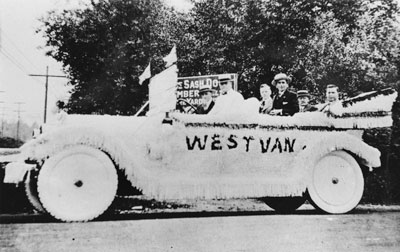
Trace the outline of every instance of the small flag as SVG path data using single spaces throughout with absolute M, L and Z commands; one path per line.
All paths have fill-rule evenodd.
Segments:
M 150 108 L 149 112 L 154 113 L 163 112 L 167 112 L 175 109 L 177 99 L 176 96 L 177 81 L 178 75 L 178 70 L 176 65 L 172 65 L 172 66 L 166 69 L 160 73 L 152 77 L 150 81 L 149 88 L 149 100 Z
M 174 46 L 171 50 L 169 54 L 162 59 L 165 61 L 166 65 L 166 67 L 168 67 L 172 65 L 177 62 L 176 47 L 176 45 L 174 45 Z
M 143 82 L 151 77 L 151 71 L 150 62 L 144 71 L 139 77 L 139 84 L 141 85 Z

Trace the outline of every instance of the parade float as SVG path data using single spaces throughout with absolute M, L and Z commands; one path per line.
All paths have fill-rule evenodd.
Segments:
M 177 101 L 176 92 L 177 69 L 175 63 L 149 81 L 149 110 L 145 116 L 75 115 L 68 115 L 62 124 L 48 128 L 39 136 L 22 146 L 18 161 L 9 163 L 6 167 L 4 183 L 24 183 L 29 200 L 38 211 L 47 213 L 62 221 L 86 221 L 96 218 L 109 208 L 116 196 L 121 179 L 126 179 L 145 196 L 158 200 L 250 198 L 259 198 L 277 211 L 290 212 L 301 206 L 307 199 L 316 207 L 325 212 L 334 214 L 347 213 L 356 207 L 363 195 L 365 174 L 372 169 L 380 166 L 380 152 L 362 141 L 362 133 L 364 129 L 375 127 L 387 127 L 392 125 L 391 109 L 397 93 L 391 89 L 370 92 L 344 101 L 338 110 L 333 109 L 326 113 L 319 112 L 301 113 L 288 117 L 259 114 L 250 99 L 223 115 L 203 115 L 177 113 L 175 109 Z

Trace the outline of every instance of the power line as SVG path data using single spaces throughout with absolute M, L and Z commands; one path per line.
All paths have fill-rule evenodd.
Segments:
M 0 45 L 0 52 L 15 66 L 26 75 L 30 76 L 26 67 L 15 57 L 13 56 L 16 56 L 11 53 L 12 52 L 5 49 L 4 45 Z M 6 38 L 7 42 L 13 47 L 14 47 L 21 56 L 25 58 L 28 63 L 36 69 L 38 69 L 36 65 L 23 53 L 7 34 L 0 30 L 3 36 L 1 38 L 3 41 L 0 41 L 0 43 L 4 41 L 5 40 L 2 38 Z M 57 98 L 57 96 L 52 90 L 48 90 L 54 98 Z M 38 79 L 32 78 L 40 84 L 43 84 L 37 80 Z M 51 77 L 60 77 L 58 76 L 48 76 Z
M 11 55 L 9 55 L 9 53 L 3 49 L 1 50 L 0 51 L 13 65 L 14 65 L 20 70 L 24 73 L 26 74 L 28 72 L 24 66 L 20 63 Z
M 13 64 L 21 71 L 25 74 L 32 77 L 33 75 L 28 74 L 28 72 L 26 68 L 13 57 L 6 51 L 3 49 L 4 50 L 0 50 L 1 53 Z M 50 89 L 50 93 L 54 96 L 53 97 L 57 98 L 56 94 L 51 90 Z M 42 84 L 41 82 L 36 79 L 33 79 L 40 84 Z M 55 76 L 50 76 L 53 77 L 59 77 L 61 76 L 57 76 L 53 75 Z
M 1 24 L 0 27 L 0 52 L 16 67 L 25 74 L 29 76 L 27 68 L 18 59 L 15 54 L 11 53 L 11 51 L 5 49 L 3 41 L 4 43 L 4 37 L 7 41 L 9 45 L 10 44 L 13 48 L 15 48 L 18 53 L 35 69 L 38 70 L 37 66 L 23 53 L 9 36 L 1 28 Z M 57 98 L 57 96 L 51 89 L 50 92 L 54 98 Z M 40 82 L 37 79 L 33 79 L 36 81 L 40 84 L 43 84 Z
M 6 38 L 11 45 L 15 48 L 20 55 L 24 57 L 26 61 L 30 63 L 31 66 L 33 67 L 37 70 L 38 70 L 37 66 L 33 63 L 32 62 L 16 45 L 10 38 L 7 34 L 3 32 L 4 38 Z
M 12 60 L 12 63 L 16 65 L 16 66 L 21 68 L 21 70 L 26 71 L 26 69 L 23 64 L 18 61 L 13 55 L 11 55 L 13 54 L 4 48 L 3 47 L 1 51 L 11 62 Z
M 46 123 L 47 113 L 47 105 L 48 87 L 48 79 L 49 77 L 62 78 L 68 78 L 67 76 L 59 75 L 49 75 L 48 72 L 49 68 L 47 65 L 46 69 L 46 73 L 45 75 L 39 74 L 29 74 L 29 76 L 38 77 L 46 77 L 45 88 L 45 94 L 44 111 L 44 123 Z

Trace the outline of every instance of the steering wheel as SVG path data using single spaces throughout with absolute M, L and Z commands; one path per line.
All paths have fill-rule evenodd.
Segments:
M 177 102 L 177 109 L 182 113 L 193 114 L 197 114 L 198 112 L 197 108 L 184 99 L 178 99 Z

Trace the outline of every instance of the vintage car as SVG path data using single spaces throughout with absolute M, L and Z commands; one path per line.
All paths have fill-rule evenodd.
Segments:
M 363 194 L 365 174 L 374 167 L 380 167 L 380 152 L 362 141 L 361 136 L 364 128 L 390 126 L 392 122 L 390 110 L 397 94 L 393 89 L 368 93 L 344 102 L 342 111 L 327 113 L 318 112 L 298 113 L 291 117 L 271 116 L 240 110 L 224 115 L 206 115 L 186 114 L 170 111 L 160 111 L 141 116 L 69 115 L 65 123 L 43 133 L 21 147 L 20 160 L 7 165 L 4 183 L 24 183 L 30 202 L 38 211 L 45 212 L 63 221 L 86 221 L 96 218 L 107 210 L 115 198 L 121 180 L 126 179 L 146 196 L 159 200 L 249 198 L 259 198 L 275 210 L 282 212 L 294 211 L 308 199 L 317 209 L 334 214 L 347 213 L 357 206 Z

